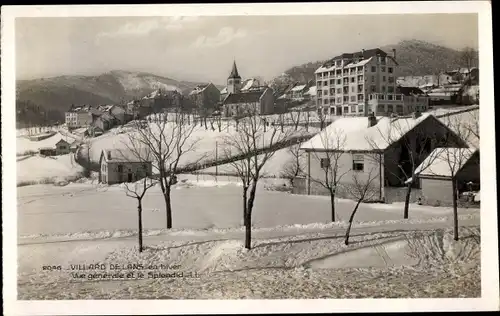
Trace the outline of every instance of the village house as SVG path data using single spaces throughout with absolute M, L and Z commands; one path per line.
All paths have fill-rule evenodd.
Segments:
M 457 185 L 458 197 L 465 192 L 470 193 L 479 191 L 480 187 L 480 167 L 479 150 L 474 148 L 436 148 L 422 163 L 418 168 L 416 172 L 421 190 L 421 202 L 424 204 L 440 206 L 453 204 L 453 197 L 452 180 L 455 180 Z
M 92 123 L 92 115 L 93 111 L 91 106 L 84 106 L 76 107 L 72 104 L 71 107 L 65 114 L 65 122 L 68 128 L 78 128 L 87 126 Z
M 375 177 L 370 187 L 376 194 L 372 200 L 390 202 L 404 199 L 405 174 L 411 174 L 410 153 L 415 157 L 418 151 L 422 160 L 435 148 L 453 146 L 458 147 L 467 145 L 457 135 L 433 115 L 416 113 L 413 117 L 402 118 L 378 117 L 371 115 L 367 117 L 344 117 L 336 120 L 317 135 L 301 145 L 301 150 L 305 151 L 307 159 L 305 178 L 297 178 L 297 184 L 296 193 L 321 195 L 329 193 L 319 183 L 325 176 L 325 168 L 336 162 L 329 160 L 332 153 L 340 153 L 338 161 L 338 173 L 343 175 L 340 180 L 336 191 L 338 197 L 351 198 L 346 189 L 355 184 L 355 175 L 359 181 L 367 181 L 368 176 Z M 413 200 L 418 192 L 418 187 L 413 192 Z M 416 161 L 417 166 L 421 161 Z
M 460 97 L 464 88 L 463 84 L 447 84 L 430 90 L 427 94 L 430 99 L 430 105 L 457 105 L 460 101 Z
M 274 98 L 271 87 L 263 91 L 254 91 L 230 94 L 226 98 L 223 102 L 223 113 L 225 117 L 228 117 L 244 115 L 251 113 L 257 115 L 265 115 L 274 113 Z
M 112 184 L 127 182 L 134 182 L 152 175 L 152 160 L 147 157 L 149 157 L 147 148 L 140 148 L 142 149 L 132 151 L 128 149 L 118 150 L 102 150 L 99 162 L 100 166 L 99 173 L 99 180 L 101 183 Z
M 223 112 L 225 117 L 237 116 L 252 113 L 256 115 L 265 115 L 274 113 L 274 108 L 275 102 L 273 89 L 266 87 L 254 87 L 250 88 L 246 91 L 241 91 L 241 77 L 238 73 L 235 61 L 232 70 L 227 81 L 227 91 L 228 93 L 222 102 Z
M 369 95 L 368 110 L 376 115 L 385 116 L 389 116 L 393 114 L 402 115 L 407 115 L 417 111 L 424 112 L 428 110 L 429 106 L 429 97 L 420 89 L 416 87 L 406 87 L 398 86 L 395 94 L 379 94 L 375 93 Z
M 198 113 L 209 114 L 213 113 L 218 107 L 218 103 L 220 102 L 221 94 L 218 88 L 212 83 L 207 84 L 195 86 L 197 87 L 191 91 L 188 96 L 192 103 L 194 107 L 198 112 Z
M 116 119 L 117 124 L 124 124 L 129 121 L 128 120 L 129 117 L 126 114 L 126 109 L 118 105 L 103 105 L 105 106 L 101 106 L 97 109 L 103 113 L 108 113 L 113 117 Z
M 367 105 L 369 95 L 374 94 L 384 95 L 389 94 L 395 94 L 397 85 L 396 81 L 399 65 L 396 60 L 396 52 L 394 49 L 391 56 L 378 48 L 352 53 L 345 53 L 335 57 L 325 63 L 315 71 L 317 91 L 316 101 L 317 107 L 327 114 L 340 116 L 345 115 L 368 116 L 370 112 Z
M 54 146 L 55 147 L 45 147 L 39 148 L 39 152 L 41 155 L 48 156 L 52 156 L 69 154 L 70 152 L 70 144 L 66 141 L 64 139 L 60 139 Z

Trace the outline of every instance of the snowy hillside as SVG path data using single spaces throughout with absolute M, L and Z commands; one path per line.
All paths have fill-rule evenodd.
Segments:
M 73 153 L 65 155 L 50 157 L 46 157 L 38 155 L 18 158 L 17 165 L 17 184 L 52 182 L 56 183 L 57 181 L 71 180 L 80 176 L 83 168 L 74 161 Z
M 180 166 L 199 161 L 209 161 L 215 159 L 217 145 L 217 157 L 229 157 L 238 153 L 234 149 L 231 153 L 224 144 L 224 138 L 228 136 L 236 133 L 235 122 L 223 122 L 222 130 L 220 133 L 215 125 L 216 131 L 209 128 L 207 131 L 204 126 L 197 125 L 192 135 L 185 144 L 188 148 L 191 144 L 196 143 L 194 150 L 185 154 L 180 161 Z M 129 130 L 126 134 L 119 134 L 112 131 L 93 139 L 91 145 L 91 157 L 93 161 L 98 162 L 102 149 L 123 149 L 127 148 L 127 143 L 130 143 L 130 137 L 134 132 Z M 257 144 L 257 148 L 265 148 L 268 144 L 269 139 L 272 134 L 272 128 L 269 128 L 266 132 L 264 140 L 261 144 Z M 173 127 L 175 123 L 170 122 L 165 130 L 165 134 L 171 133 Z M 304 131 L 292 131 L 290 135 L 295 136 L 303 135 Z M 318 128 L 310 128 L 308 133 L 314 133 L 318 131 Z M 152 128 L 156 128 L 155 123 L 150 123 Z M 285 129 L 292 129 L 292 127 L 285 127 Z M 187 125 L 188 128 L 193 125 Z M 158 128 L 156 133 L 159 133 Z
M 75 139 L 69 136 L 65 133 L 58 132 L 50 137 L 40 141 L 32 141 L 25 137 L 21 136 L 17 137 L 16 142 L 16 154 L 19 155 L 23 154 L 29 151 L 33 151 L 37 152 L 40 148 L 47 147 L 55 147 L 56 143 L 63 139 L 69 143 L 72 143 Z

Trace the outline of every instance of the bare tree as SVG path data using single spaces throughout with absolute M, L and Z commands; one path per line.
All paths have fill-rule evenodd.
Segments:
M 458 177 L 459 172 L 464 166 L 473 156 L 477 150 L 471 143 L 474 140 L 470 140 L 473 136 L 472 129 L 468 127 L 470 125 L 465 120 L 466 116 L 460 115 L 450 115 L 443 118 L 447 126 L 455 132 L 453 133 L 465 142 L 462 144 L 457 144 L 456 147 L 449 147 L 439 148 L 435 150 L 435 156 L 436 156 L 434 165 L 427 168 L 426 173 L 449 177 L 452 183 L 452 194 L 453 212 L 454 240 L 458 240 L 458 231 L 459 227 L 458 222 L 458 205 L 460 185 L 458 181 Z M 419 173 L 425 170 L 418 170 Z M 454 137 L 450 133 L 449 137 Z M 451 142 L 455 140 L 450 140 Z
M 321 176 L 310 176 L 311 181 L 318 184 L 324 188 L 329 192 L 331 205 L 331 218 L 332 222 L 336 222 L 335 209 L 335 198 L 339 184 L 343 176 L 350 170 L 346 166 L 342 165 L 341 158 L 345 153 L 345 147 L 347 138 L 343 130 L 339 129 L 330 129 L 318 134 L 321 142 L 319 145 L 321 151 L 312 151 L 312 153 L 321 164 L 322 173 Z
M 243 218 L 245 229 L 245 247 L 251 250 L 251 234 L 252 212 L 256 195 L 258 181 L 263 177 L 263 167 L 274 154 L 275 150 L 268 150 L 258 155 L 256 154 L 262 145 L 273 149 L 273 145 L 284 141 L 288 139 L 288 132 L 281 133 L 276 127 L 272 127 L 267 133 L 264 133 L 263 121 L 252 113 L 240 120 L 239 127 L 237 131 L 223 138 L 225 156 L 229 157 L 236 155 L 241 155 L 246 158 L 236 161 L 230 163 L 243 184 Z M 250 112 L 249 108 L 245 111 Z
M 344 185 L 347 192 L 352 199 L 356 200 L 356 204 L 350 216 L 349 221 L 348 227 L 346 231 L 345 238 L 345 245 L 349 245 L 349 239 L 353 221 L 356 214 L 359 208 L 360 203 L 364 201 L 369 200 L 373 198 L 377 195 L 377 191 L 372 185 L 373 181 L 377 178 L 375 167 L 367 172 L 369 173 L 364 173 L 362 177 L 359 173 L 353 173 L 352 180 L 352 184 L 348 185 Z
M 474 49 L 470 47 L 465 47 L 461 52 L 460 57 L 462 62 L 466 67 L 468 71 L 469 77 L 470 75 L 471 69 L 476 63 L 478 52 Z
M 303 159 L 305 155 L 304 151 L 300 149 L 300 143 L 287 147 L 287 151 L 291 156 L 285 164 L 281 173 L 282 177 L 289 180 L 291 187 L 293 187 L 295 178 L 300 175 L 304 173 L 302 167 Z
M 318 117 L 320 122 L 320 129 L 321 131 L 325 128 L 326 124 L 326 115 L 323 108 L 319 108 L 317 112 L 318 113 Z
M 437 157 L 431 153 L 435 147 L 446 146 L 447 134 L 445 127 L 434 129 L 427 128 L 419 125 L 415 126 L 415 119 L 401 118 L 387 119 L 391 121 L 382 127 L 377 126 L 377 134 L 367 140 L 373 150 L 382 153 L 379 155 L 374 155 L 370 157 L 380 165 L 383 165 L 389 176 L 400 182 L 394 185 L 406 184 L 406 191 L 403 218 L 408 220 L 409 216 L 409 206 L 412 189 L 416 182 L 417 177 L 416 174 L 417 166 L 424 170 L 431 165 Z
M 292 121 L 294 125 L 294 129 L 297 130 L 300 122 L 301 114 L 302 110 L 297 110 L 299 111 L 294 111 L 290 112 L 290 116 Z M 294 114 L 297 113 L 297 115 Z
M 199 139 L 193 139 L 192 135 L 196 128 L 196 125 L 187 125 L 183 116 L 179 113 L 174 113 L 177 123 L 164 121 L 154 122 L 144 125 L 138 123 L 134 124 L 134 132 L 127 135 L 130 143 L 138 142 L 151 151 L 151 156 L 154 163 L 154 167 L 158 172 L 159 181 L 165 203 L 166 219 L 166 224 L 168 230 L 172 227 L 171 187 L 176 184 L 176 176 L 179 171 L 179 164 L 182 158 L 188 154 L 194 152 Z M 206 155 L 202 155 L 189 163 L 195 164 L 204 159 Z
M 143 209 L 142 205 L 142 201 L 147 191 L 157 183 L 149 177 L 151 176 L 150 171 L 148 167 L 137 169 L 136 178 L 139 178 L 141 180 L 134 183 L 124 183 L 125 192 L 126 196 L 136 199 L 137 203 L 138 219 L 138 238 L 139 252 L 142 252 L 143 248 L 143 236 L 142 213 Z M 141 155 L 141 151 L 136 147 L 134 150 L 134 155 Z M 141 157 L 141 160 L 146 161 L 150 159 L 148 154 Z

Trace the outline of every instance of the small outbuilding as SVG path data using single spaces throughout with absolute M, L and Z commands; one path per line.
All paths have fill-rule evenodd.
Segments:
M 480 190 L 480 173 L 479 150 L 474 148 L 436 148 L 419 166 L 416 170 L 420 183 L 422 199 L 422 203 L 432 205 L 452 205 L 453 201 L 453 196 L 452 181 L 456 180 L 458 198 L 465 194 L 469 195 Z

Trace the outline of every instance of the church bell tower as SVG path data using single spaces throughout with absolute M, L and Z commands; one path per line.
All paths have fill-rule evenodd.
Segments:
M 236 93 L 240 92 L 241 86 L 241 78 L 239 74 L 238 73 L 237 67 L 235 62 L 234 60 L 232 70 L 227 80 L 227 92 L 230 93 Z

